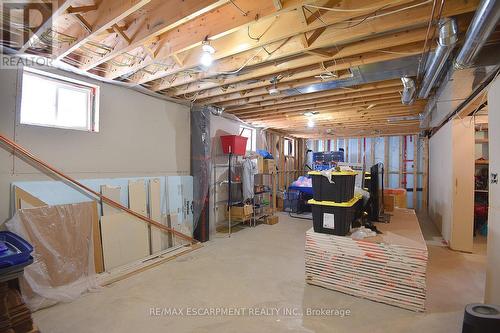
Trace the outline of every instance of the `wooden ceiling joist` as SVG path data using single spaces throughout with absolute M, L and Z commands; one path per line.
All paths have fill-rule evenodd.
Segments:
M 305 49 L 300 36 L 295 35 L 288 40 L 285 45 L 281 45 L 283 39 L 280 39 L 267 45 L 266 48 L 272 50 L 272 54 L 267 54 L 258 48 L 254 48 L 249 51 L 243 52 L 238 52 L 237 56 L 229 58 L 218 64 L 216 63 L 209 71 L 213 73 L 230 72 L 238 69 L 250 59 L 253 59 L 246 66 L 252 66 L 275 61 L 302 53 L 306 50 L 330 47 L 358 41 L 380 34 L 417 27 L 425 27 L 428 22 L 428 17 L 430 9 L 430 4 L 395 13 L 384 17 L 376 18 L 365 23 L 347 28 L 344 23 L 339 23 L 331 25 L 319 36 L 313 44 Z M 461 0 L 446 3 L 445 7 L 443 11 L 443 15 L 456 15 L 474 10 L 475 5 L 468 1 Z M 192 67 L 196 67 L 199 63 L 199 55 L 194 52 L 189 56 L 192 60 Z M 217 50 L 216 55 L 220 52 L 227 56 L 225 50 L 218 47 L 213 43 Z M 164 74 L 157 73 L 154 78 L 147 79 L 157 79 Z M 149 81 L 142 79 L 137 83 L 144 83 Z M 239 43 L 235 41 L 230 43 L 234 50 L 234 44 Z M 285 29 L 290 30 L 289 26 L 284 25 Z M 202 79 L 206 74 L 202 74 L 199 75 Z M 386 13 L 391 11 L 391 9 L 385 9 Z M 179 72 L 175 70 L 171 74 Z M 172 81 L 167 78 L 167 82 Z M 282 36 L 288 36 L 286 33 Z M 164 72 L 165 76 L 169 75 Z
M 108 64 L 105 75 L 108 79 L 112 79 L 129 74 L 133 73 L 157 62 L 163 62 L 167 61 L 175 54 L 193 49 L 198 46 L 201 46 L 201 42 L 208 37 L 210 40 L 230 33 L 256 20 L 261 17 L 265 17 L 275 13 L 274 5 L 268 0 L 255 0 L 247 2 L 243 13 L 230 1 L 216 8 L 178 26 L 174 29 L 170 29 L 159 35 L 155 43 L 156 45 L 154 59 L 147 54 L 144 59 L 135 63 L 128 67 L 119 67 Z M 129 80 L 135 82 L 134 77 Z M 226 19 L 219 19 L 223 17 Z
M 117 26 L 121 34 L 126 34 L 116 25 L 121 21 L 150 2 L 152 0 L 130 0 L 126 1 L 101 1 L 99 5 L 91 6 L 96 10 L 90 10 L 83 13 L 75 11 L 76 15 L 80 15 L 90 27 L 90 31 L 80 25 L 75 25 L 71 26 L 69 31 L 65 31 L 65 34 L 73 37 L 74 41 L 56 49 L 53 55 L 58 60 L 62 59 L 70 54 L 95 37 L 108 29 Z M 75 10 L 69 11 L 67 12 L 72 12 Z
M 154 50 L 158 52 L 157 48 L 164 47 L 164 34 L 171 30 L 176 28 L 185 23 L 193 20 L 229 2 L 228 0 L 185 0 L 181 2 L 174 0 L 161 1 L 160 5 L 146 15 L 135 21 L 126 31 L 127 35 L 131 36 L 131 43 L 123 41 L 118 41 L 112 51 L 103 56 L 95 56 L 85 60 L 85 62 L 81 69 L 87 71 L 123 54 L 134 50 L 143 47 Z M 107 76 L 110 77 L 123 75 L 120 71 L 119 73 Z M 108 70 L 113 71 L 113 67 Z
M 411 64 L 424 50 L 424 45 L 435 47 L 437 41 L 428 39 L 427 29 L 429 22 L 435 24 L 431 17 L 433 1 L 428 0 L 123 0 L 58 0 L 56 13 L 36 32 L 42 34 L 51 29 L 60 35 L 50 57 L 105 78 L 143 86 L 159 94 L 203 105 L 216 105 L 247 122 L 299 136 L 335 135 L 417 133 L 419 129 L 417 115 L 423 111 L 425 101 L 419 101 L 409 106 L 402 105 L 400 98 L 402 87 L 398 72 L 384 74 L 385 81 L 366 83 L 364 73 L 377 67 L 378 63 L 405 64 L 403 72 L 412 73 Z M 440 17 L 456 17 L 461 33 L 466 30 L 480 0 L 445 1 Z M 202 45 L 207 43 L 214 47 L 213 64 L 207 68 L 201 66 Z M 30 53 L 43 52 L 44 48 L 37 48 L 33 43 L 44 43 L 34 36 L 21 49 Z M 342 86 L 332 84 L 329 90 L 313 92 L 319 84 L 342 79 Z M 315 128 L 309 128 L 305 112 L 314 112 Z
M 297 6 L 296 1 L 284 1 L 284 8 L 277 15 L 273 15 L 220 38 L 214 38 L 211 42 L 216 51 L 214 56 L 216 60 L 233 56 L 243 57 L 244 61 L 253 58 L 247 65 L 255 65 L 263 61 L 270 61 L 288 55 L 302 53 L 302 42 L 297 43 L 296 35 L 328 25 L 334 24 L 366 14 L 373 10 L 346 12 L 330 12 L 321 19 L 304 27 L 297 24 Z M 131 77 L 131 81 L 141 84 L 184 71 L 198 67 L 202 51 L 200 47 L 192 50 L 183 68 L 175 66 L 163 71 L 159 71 L 153 75 L 140 72 Z M 344 0 L 337 9 L 363 8 L 377 6 L 381 7 L 388 4 L 388 0 Z M 240 65 L 233 64 L 229 67 L 220 66 L 215 63 L 212 70 L 216 72 L 236 71 Z M 390 7 L 411 2 L 404 0 L 389 5 Z M 314 43 L 313 49 L 321 47 L 320 43 Z M 266 47 L 267 52 L 260 48 Z M 336 43 L 326 43 L 327 46 Z M 162 57 L 160 56 L 156 59 L 160 61 Z M 166 58 L 170 54 L 162 56 Z M 329 38 L 333 37 L 330 32 Z M 325 44 L 324 38 L 321 43 Z M 297 1 L 303 4 L 304 1 Z M 335 34 L 339 34 L 337 29 Z M 286 50 L 285 54 L 282 50 Z
M 244 85 L 246 81 L 265 76 L 282 73 L 291 70 L 303 71 L 308 69 L 308 66 L 315 65 L 329 61 L 333 62 L 340 61 L 344 58 L 359 54 L 381 50 L 425 40 L 426 29 L 422 28 L 409 31 L 404 31 L 380 37 L 373 38 L 339 47 L 339 50 L 328 58 L 316 54 L 303 56 L 277 64 L 273 63 L 248 71 L 236 76 L 230 76 L 219 81 L 211 82 L 198 81 L 198 84 L 191 84 L 199 79 L 195 77 L 186 76 L 183 81 L 183 86 L 179 80 L 171 84 L 165 79 L 153 85 L 152 89 L 156 91 L 174 87 L 178 90 L 188 93 L 193 93 L 201 90 L 205 90 L 200 97 L 207 96 L 211 96 L 210 92 L 214 90 L 208 90 L 226 85 L 235 91 L 237 88 L 237 83 Z M 205 74 L 204 78 L 210 77 L 209 74 Z

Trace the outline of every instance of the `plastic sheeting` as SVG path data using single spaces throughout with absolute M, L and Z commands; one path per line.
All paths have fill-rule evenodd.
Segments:
M 52 206 L 18 210 L 12 219 L 6 223 L 8 229 L 24 238 L 34 246 L 34 263 L 25 268 L 24 277 L 20 282 L 23 297 L 30 309 L 35 310 L 61 302 L 68 302 L 74 300 L 83 293 L 97 287 L 95 268 L 92 232 L 96 216 L 95 211 L 95 203 L 91 202 L 84 203 Z
M 209 197 L 210 173 L 212 169 L 211 156 L 210 116 L 211 110 L 206 107 L 194 106 L 191 110 L 191 171 L 193 178 L 193 204 L 192 208 L 193 216 L 193 237 L 202 242 L 209 240 Z
M 243 162 L 243 171 L 242 175 L 243 189 L 243 200 L 254 200 L 254 177 L 257 172 L 257 168 L 255 162 L 248 158 L 245 158 Z

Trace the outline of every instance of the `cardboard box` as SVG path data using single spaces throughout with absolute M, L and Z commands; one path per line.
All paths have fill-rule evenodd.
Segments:
M 278 216 L 274 215 L 275 216 L 270 216 L 266 217 L 265 222 L 266 224 L 271 225 L 277 224 L 279 221 L 279 220 Z
M 264 169 L 266 173 L 274 173 L 276 170 L 276 164 L 274 159 L 265 159 L 264 162 Z
M 400 208 L 407 208 L 407 201 L 406 199 L 407 195 L 407 191 L 403 188 L 387 188 L 385 189 L 384 190 L 384 198 L 389 195 L 393 195 L 395 198 L 395 205 L 393 206 Z
M 263 174 L 274 173 L 276 164 L 274 159 L 264 159 L 263 157 L 259 156 L 256 163 L 257 167 L 257 171 L 259 174 Z
M 395 195 L 389 194 L 384 194 L 384 212 L 393 212 L 395 207 L 396 197 Z
M 242 206 L 234 206 L 230 207 L 231 217 L 232 220 L 247 220 L 251 218 L 253 213 L 253 206 L 251 205 L 246 205 Z M 229 215 L 227 210 L 226 213 L 226 217 L 230 216 Z

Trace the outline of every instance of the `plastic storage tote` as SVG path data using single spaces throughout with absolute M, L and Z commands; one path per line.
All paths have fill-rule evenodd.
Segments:
M 316 232 L 341 236 L 347 235 L 350 230 L 351 224 L 356 216 L 356 212 L 359 208 L 359 203 L 362 198 L 361 196 L 357 196 L 347 202 L 339 203 L 328 201 L 317 201 L 312 199 L 307 202 L 312 205 L 313 225 L 314 231 Z
M 242 136 L 232 135 L 226 135 L 220 137 L 223 151 L 224 154 L 229 154 L 231 153 L 235 155 L 241 155 L 241 156 L 245 155 L 246 151 L 246 147 L 248 138 Z
M 7 231 L 0 231 L 0 268 L 3 268 L 20 264 L 27 262 L 31 259 L 31 253 L 33 249 L 32 245 L 17 235 L 11 232 Z
M 313 197 L 314 200 L 321 201 L 347 202 L 354 198 L 354 193 L 356 172 L 349 171 L 335 172 L 331 172 L 331 178 L 332 182 L 329 181 L 327 177 L 320 172 L 316 171 L 314 171 L 307 173 L 312 177 Z

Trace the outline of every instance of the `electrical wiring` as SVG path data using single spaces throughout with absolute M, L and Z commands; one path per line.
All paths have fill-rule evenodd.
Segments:
M 268 27 L 257 37 L 255 37 L 251 36 L 250 29 L 250 24 L 247 28 L 247 34 L 249 38 L 258 42 L 259 42 L 262 37 L 267 33 L 277 20 L 278 16 L 275 16 L 274 19 Z
M 369 7 L 354 9 L 343 9 L 335 8 L 325 7 L 309 4 L 304 4 L 304 7 L 308 7 L 318 9 L 330 11 L 339 12 L 357 12 L 361 11 L 378 10 L 382 7 L 381 6 L 377 6 Z M 397 0 L 399 1 L 393 1 L 392 4 L 394 4 L 402 2 L 402 0 Z
M 234 1 L 235 0 L 229 0 L 231 4 L 239 10 L 242 15 L 242 16 L 246 16 L 248 15 L 248 11 L 246 11 L 246 12 L 237 5 Z
M 398 52 L 394 51 L 380 50 L 376 50 L 375 52 L 385 53 L 389 54 L 404 55 L 413 55 L 416 53 L 408 52 Z
M 105 44 L 99 43 L 92 41 L 88 41 L 87 44 L 91 45 L 91 46 L 105 50 L 109 52 L 110 52 L 114 49 L 113 48 Z
M 242 66 L 240 66 L 237 70 L 228 72 L 215 72 L 215 74 L 220 75 L 233 75 L 238 73 L 243 69 L 254 59 L 262 52 L 263 48 L 261 48 L 251 57 L 244 62 Z

